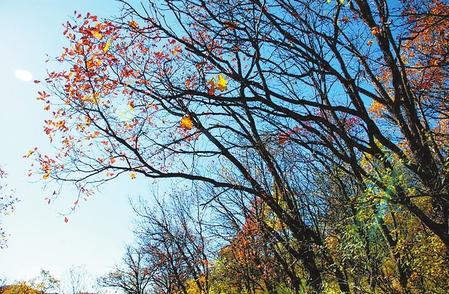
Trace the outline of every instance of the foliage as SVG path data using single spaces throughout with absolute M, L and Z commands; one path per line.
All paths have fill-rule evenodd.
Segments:
M 44 293 L 39 290 L 37 290 L 32 287 L 26 283 L 24 282 L 20 282 L 22 283 L 14 284 L 16 285 L 7 286 L 4 288 L 3 288 L 1 293 L 4 294 L 39 294 Z

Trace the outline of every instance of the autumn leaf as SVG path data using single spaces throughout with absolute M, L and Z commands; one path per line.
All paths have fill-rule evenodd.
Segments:
M 87 96 L 87 95 L 82 98 L 83 101 L 86 102 L 94 104 L 97 104 L 99 102 L 99 98 L 100 94 L 99 93 L 95 93 L 92 95 Z
M 179 45 L 178 45 L 171 51 L 174 56 L 178 55 L 177 54 L 182 52 L 182 47 Z
M 215 94 L 215 87 L 216 89 L 215 83 L 213 79 L 212 79 L 208 81 L 209 86 L 208 90 L 208 94 L 212 96 L 216 95 Z
M 48 179 L 50 174 L 48 173 L 46 173 L 41 177 L 45 180 L 47 180 Z
M 385 107 L 380 103 L 376 101 L 373 101 L 369 109 L 369 112 L 373 114 L 376 117 L 381 117 L 382 115 L 382 113 L 385 109 Z
M 64 217 L 64 222 L 67 223 L 69 222 L 67 221 L 69 221 L 67 217 Z
M 42 100 L 43 102 L 46 98 L 50 97 L 50 95 L 44 91 L 39 91 L 38 93 L 39 97 L 38 95 L 37 100 Z
M 135 105 L 133 100 L 130 100 L 128 103 L 128 104 L 130 111 L 134 112 L 135 108 Z
M 286 134 L 280 134 L 278 137 L 278 141 L 279 145 L 284 145 L 289 138 L 290 137 Z
M 94 30 L 91 32 L 94 37 L 99 40 L 103 38 L 103 35 L 99 32 L 95 30 Z
M 33 147 L 35 148 L 28 150 L 26 154 L 22 156 L 24 157 L 22 158 L 29 158 L 33 153 L 34 155 L 34 153 L 37 149 L 37 147 Z
M 138 29 L 139 27 L 136 21 L 132 20 L 133 21 L 129 21 L 129 23 L 128 23 L 130 27 L 134 29 Z
M 235 30 L 237 27 L 236 23 L 235 23 L 231 21 L 227 21 L 224 23 L 227 28 L 231 30 Z
M 133 180 L 136 179 L 137 175 L 135 172 L 131 172 L 130 174 L 130 178 Z
M 185 116 L 181 119 L 180 124 L 181 128 L 182 128 L 186 130 L 191 130 L 193 127 L 193 123 L 191 118 L 189 118 L 191 117 L 187 115 Z
M 105 44 L 103 48 L 103 52 L 106 53 L 107 53 L 110 47 L 111 43 L 111 38 L 109 38 L 107 42 Z
M 223 92 L 227 90 L 227 80 L 222 76 L 224 75 L 220 74 L 218 76 L 218 82 L 216 84 L 218 90 Z

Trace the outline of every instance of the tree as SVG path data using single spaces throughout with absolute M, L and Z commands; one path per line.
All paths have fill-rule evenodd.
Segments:
M 146 289 L 149 288 L 153 273 L 150 268 L 145 266 L 145 258 L 144 251 L 140 248 L 134 248 L 127 246 L 122 267 L 117 267 L 116 270 L 99 279 L 100 286 L 105 287 L 112 287 L 120 289 L 124 291 L 124 293 L 131 294 L 145 294 L 150 292 Z
M 14 205 L 17 201 L 17 199 L 12 197 L 9 192 L 5 191 L 7 187 L 2 183 L 6 176 L 7 175 L 5 171 L 0 167 L 0 249 L 4 247 L 6 244 L 6 235 L 1 222 L 1 216 L 5 215 L 13 211 L 14 207 Z
M 53 276 L 51 274 L 49 271 L 42 269 L 38 277 L 32 281 L 33 288 L 34 288 L 41 293 L 46 293 L 59 291 L 60 287 L 60 281 Z
M 448 5 L 439 1 L 414 1 L 392 5 L 385 1 L 331 1 L 237 0 L 209 1 L 172 0 L 138 6 L 123 0 L 122 16 L 100 22 L 96 16 L 76 14 L 74 20 L 66 24 L 64 33 L 70 44 L 57 59 L 66 68 L 50 73 L 48 79 L 52 95 L 41 90 L 38 98 L 44 102 L 52 117 L 45 122 L 45 132 L 60 150 L 54 157 L 37 153 L 42 178 L 75 183 L 81 192 L 89 193 L 91 188 L 127 172 L 133 180 L 138 175 L 150 178 L 178 178 L 199 182 L 214 189 L 216 197 L 229 191 L 260 199 L 284 225 L 295 245 L 291 252 L 303 267 L 309 287 L 314 291 L 322 289 L 327 275 L 332 275 L 342 292 L 350 292 L 347 275 L 325 243 L 327 229 L 321 217 L 328 211 L 333 195 L 322 193 L 315 172 L 320 172 L 353 182 L 357 192 L 345 198 L 357 202 L 367 201 L 373 212 L 381 206 L 374 197 L 365 198 L 367 190 L 383 196 L 388 205 L 407 212 L 435 235 L 448 253 L 449 249 L 449 193 L 447 107 L 447 37 Z M 384 215 L 377 220 L 388 247 L 397 253 L 399 241 L 391 237 L 398 227 Z M 408 273 L 401 256 L 392 254 L 403 287 L 407 288 Z M 393 175 L 395 168 L 403 173 L 405 179 L 397 180 Z M 360 207 L 350 212 L 355 216 Z
M 198 194 L 189 195 L 184 192 L 175 191 L 164 201 L 155 199 L 155 208 L 142 203 L 136 209 L 139 219 L 139 226 L 136 231 L 141 249 L 146 257 L 146 269 L 151 272 L 151 281 L 155 292 L 160 293 L 210 293 L 210 284 L 209 251 L 215 242 L 207 236 L 205 214 L 199 205 Z
M 20 281 L 15 283 L 11 285 L 6 285 L 6 281 L 2 281 L 0 288 L 0 293 L 5 294 L 42 294 L 58 292 L 59 291 L 60 281 L 55 278 L 49 271 L 42 269 L 37 277 L 32 279 L 28 281 Z
M 86 292 L 89 285 L 89 276 L 87 270 L 82 266 L 77 266 L 73 265 L 68 268 L 64 274 L 61 285 L 62 291 L 64 293 L 76 294 L 80 294 Z
M 42 294 L 42 292 L 33 288 L 33 287 L 29 285 L 25 282 L 19 282 L 19 283 L 12 285 L 6 286 L 1 289 L 3 291 L 0 293 L 5 294 Z

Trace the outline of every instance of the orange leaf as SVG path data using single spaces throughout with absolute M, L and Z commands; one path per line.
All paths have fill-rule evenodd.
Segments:
M 278 137 L 278 142 L 280 145 L 284 145 L 289 138 L 290 137 L 286 134 L 280 134 Z
M 215 83 L 213 79 L 212 79 L 208 81 L 209 86 L 208 90 L 208 94 L 212 96 L 216 95 L 215 94 Z
M 178 45 L 171 51 L 174 56 L 178 55 L 177 54 L 182 52 L 182 49 L 180 45 Z
M 136 21 L 132 20 L 133 21 L 129 21 L 129 23 L 128 23 L 130 27 L 134 29 L 138 29 L 139 27 Z
M 186 130 L 191 130 L 193 126 L 193 123 L 191 118 L 189 118 L 191 117 L 187 115 L 185 116 L 181 119 L 180 125 L 181 127 L 182 128 Z
M 38 93 L 39 97 L 38 95 L 37 100 L 44 100 L 49 97 L 50 97 L 50 95 L 44 91 L 39 91 Z
M 235 22 L 229 21 L 225 21 L 224 23 L 227 28 L 231 30 L 235 30 L 237 28 L 237 24 Z

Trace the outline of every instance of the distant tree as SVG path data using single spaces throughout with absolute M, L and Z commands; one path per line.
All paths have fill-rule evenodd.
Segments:
M 1 294 L 43 294 L 43 292 L 32 287 L 33 286 L 26 282 L 19 282 L 19 283 L 11 285 L 5 286 L 2 291 Z
M 7 279 L 5 277 L 1 277 L 0 275 L 0 294 L 1 292 L 6 285 Z
M 142 248 L 135 248 L 128 246 L 121 265 L 117 266 L 115 270 L 102 277 L 98 280 L 98 284 L 102 287 L 110 287 L 119 289 L 128 294 L 143 294 L 150 293 L 149 291 L 154 273 L 151 268 L 147 266 L 145 253 Z
M 164 200 L 155 200 L 154 206 L 149 206 L 142 202 L 136 209 L 139 224 L 136 233 L 139 245 L 145 256 L 146 267 L 150 274 L 153 291 L 160 293 L 210 293 L 210 272 L 208 252 L 215 242 L 207 236 L 204 212 L 199 205 L 199 199 L 195 193 L 180 192 L 174 191 Z
M 60 281 L 53 276 L 49 271 L 42 269 L 38 277 L 34 279 L 33 279 L 32 283 L 33 287 L 34 288 L 43 293 L 47 293 L 50 292 L 55 293 L 60 291 Z
M 71 266 L 65 273 L 61 283 L 62 292 L 68 294 L 79 294 L 87 291 L 88 285 L 89 276 L 86 270 L 83 266 Z
M 42 269 L 37 277 L 32 279 L 28 281 L 22 281 L 15 283 L 11 285 L 6 285 L 6 280 L 0 280 L 0 294 L 37 294 L 56 293 L 60 293 L 60 282 L 48 271 Z
M 9 213 L 13 211 L 14 207 L 14 205 L 17 201 L 17 199 L 10 195 L 10 191 L 7 191 L 7 187 L 6 186 L 3 182 L 6 176 L 6 172 L 0 167 L 0 249 L 4 247 L 6 244 L 6 235 L 4 229 L 2 225 L 2 216 Z

